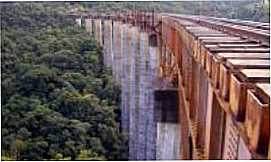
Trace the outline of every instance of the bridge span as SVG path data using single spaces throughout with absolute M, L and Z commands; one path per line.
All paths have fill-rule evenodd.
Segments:
M 270 33 L 269 23 L 263 23 L 201 16 L 181 15 L 162 13 L 158 14 L 154 13 L 133 12 L 113 15 L 82 15 L 76 20 L 79 24 L 85 26 L 89 32 L 104 49 L 104 64 L 111 68 L 116 84 L 120 85 L 122 90 L 122 131 L 127 133 L 129 137 L 129 156 L 131 160 L 162 159 L 270 159 L 270 97 L 271 93 L 270 82 Z

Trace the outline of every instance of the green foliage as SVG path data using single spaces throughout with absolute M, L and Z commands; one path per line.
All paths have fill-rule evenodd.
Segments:
M 92 150 L 80 150 L 80 152 L 77 159 L 75 160 L 93 160 L 97 161 L 98 160 L 103 161 L 101 160 L 106 160 L 106 158 L 98 156 L 95 152 L 92 152 Z
M 171 13 L 187 14 L 220 17 L 240 19 L 257 21 L 264 22 L 269 22 L 269 12 L 270 0 L 247 0 L 243 1 L 239 0 L 235 1 L 234 0 L 228 1 L 220 1 L 181 1 L 175 2 L 177 1 L 157 2 L 84 2 L 73 4 L 74 10 L 81 11 L 93 11 L 103 13 L 121 12 L 121 11 L 125 12 L 130 10 L 149 11 L 154 11 L 158 13 L 164 12 Z
M 96 42 L 82 29 L 74 25 L 73 21 L 66 16 L 66 12 L 69 8 L 69 3 L 1 3 L 1 27 L 2 41 L 1 56 L 2 62 L 1 67 L 2 73 L 1 77 L 2 95 L 2 160 L 122 160 L 126 160 L 128 151 L 127 138 L 119 130 L 119 120 L 118 109 L 120 91 L 117 87 L 113 86 L 111 74 L 103 68 L 101 47 L 97 46 Z

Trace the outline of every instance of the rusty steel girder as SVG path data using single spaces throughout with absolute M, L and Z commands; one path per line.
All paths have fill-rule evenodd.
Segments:
M 157 34 L 160 61 L 160 67 L 162 75 L 176 85 L 182 94 L 185 105 L 182 111 L 187 113 L 186 119 L 189 126 L 189 134 L 193 135 L 192 141 L 194 150 L 201 150 L 200 153 L 204 154 L 203 158 L 226 158 L 224 159 L 239 158 L 266 159 L 268 151 L 270 152 L 270 113 L 269 109 L 270 103 L 270 78 L 268 69 L 270 68 L 269 29 L 268 25 L 260 23 L 239 21 L 226 19 L 183 15 L 149 13 L 143 12 L 128 12 L 116 14 L 106 18 L 140 27 L 140 31 Z M 236 149 L 231 147 L 237 147 L 241 150 L 245 150 L 246 154 L 242 154 Z M 218 137 L 217 141 L 212 137 Z M 226 144 L 222 141 L 230 141 Z M 93 19 L 103 17 L 98 16 Z
M 270 88 L 270 77 L 268 71 L 264 77 L 260 71 L 265 71 L 270 68 L 269 56 L 269 46 L 266 44 L 269 40 L 269 33 L 265 32 L 259 32 L 263 29 L 252 29 L 252 25 L 248 26 L 247 29 L 240 29 L 236 21 L 232 26 L 217 21 L 201 20 L 189 17 L 179 17 L 168 15 L 162 15 L 161 20 L 162 27 L 161 36 L 162 42 L 170 52 L 164 53 L 171 56 L 159 58 L 166 63 L 168 58 L 173 59 L 178 67 L 181 80 L 179 80 L 179 86 L 183 86 L 185 99 L 191 104 L 189 114 L 189 118 L 198 122 L 198 137 L 196 139 L 199 148 L 204 148 L 204 139 L 199 136 L 209 132 L 200 132 L 205 130 L 204 119 L 199 116 L 202 112 L 206 112 L 199 105 L 203 104 L 205 100 L 200 99 L 199 96 L 206 92 L 202 89 L 201 80 L 207 77 L 213 89 L 216 91 L 220 101 L 222 105 L 222 109 L 226 109 L 230 117 L 237 122 L 242 122 L 241 127 L 244 127 L 244 123 L 246 111 L 251 107 L 251 92 L 247 93 L 256 88 L 255 84 L 267 84 Z M 254 110 L 258 115 L 257 121 L 260 122 L 254 129 L 250 128 L 250 132 L 255 131 L 253 135 L 249 136 L 244 132 L 240 133 L 241 137 L 245 142 L 252 158 L 261 158 L 260 154 L 266 156 L 268 148 L 270 134 L 266 131 L 255 133 L 256 130 L 270 130 L 269 115 L 264 117 L 258 116 L 263 112 L 260 111 L 261 103 L 258 111 Z M 239 80 L 235 78 L 243 76 L 241 69 L 258 70 L 254 68 L 259 68 L 258 73 L 259 77 L 250 76 Z M 235 61 L 241 59 L 238 63 L 233 65 L 228 63 L 229 59 Z M 170 66 L 164 66 L 161 68 L 167 68 L 163 71 L 170 71 L 174 68 Z M 240 67 L 238 64 L 242 62 L 247 63 Z M 245 127 L 251 127 L 251 122 L 247 122 L 249 126 Z M 269 104 L 270 101 L 263 102 Z M 222 103 L 227 103 L 225 107 Z M 207 75 L 202 75 L 203 72 Z M 238 158 L 238 153 L 235 154 Z M 248 93 L 250 96 L 246 97 Z M 252 116 L 246 118 L 250 119 Z M 235 125 L 238 129 L 240 127 Z

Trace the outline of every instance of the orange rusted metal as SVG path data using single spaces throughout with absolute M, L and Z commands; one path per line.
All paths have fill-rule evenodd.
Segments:
M 249 68 L 253 70 L 256 68 L 263 68 L 259 70 L 264 71 L 263 69 L 270 67 L 269 57 L 269 48 L 251 40 L 251 39 L 240 37 L 240 30 L 236 31 L 227 27 L 227 29 L 237 33 L 233 36 L 226 32 L 219 31 L 214 28 L 210 29 L 208 25 L 201 26 L 194 25 L 198 22 L 187 19 L 182 25 L 182 21 L 168 15 L 162 17 L 162 38 L 165 45 L 169 50 L 171 55 L 176 61 L 180 70 L 179 74 L 181 79 L 179 86 L 183 86 L 185 99 L 190 103 L 189 110 L 189 118 L 194 121 L 198 122 L 196 144 L 199 148 L 203 148 L 205 139 L 204 135 L 205 127 L 204 121 L 206 121 L 204 107 L 206 99 L 204 93 L 208 93 L 202 81 L 207 78 L 214 89 L 218 89 L 221 99 L 228 104 L 229 112 L 234 113 L 228 115 L 231 120 L 239 120 L 244 121 L 244 115 L 246 111 L 246 91 L 252 87 L 255 82 L 268 82 L 270 78 L 262 73 L 258 73 L 260 77 L 247 76 L 243 81 L 236 84 L 242 87 L 231 88 L 235 83 L 236 76 L 243 76 L 240 70 L 244 68 Z M 250 145 L 245 146 L 243 142 L 241 147 L 245 150 L 249 150 L 251 152 L 242 156 L 242 151 L 235 153 L 236 157 L 251 157 L 259 157 L 255 155 L 257 151 L 254 149 L 255 153 Z M 254 31 L 250 33 L 242 34 L 250 37 L 257 38 L 251 35 Z M 241 108 L 240 110 L 235 111 L 234 107 Z M 270 131 L 269 127 L 262 126 L 266 129 Z M 237 62 L 237 64 L 231 64 L 230 62 Z M 237 148 L 240 143 L 236 143 Z M 239 134 L 237 129 L 234 130 Z M 266 145 L 268 148 L 268 141 Z M 238 94 L 239 98 L 235 95 Z M 244 137 L 247 141 L 247 137 Z M 206 94 L 207 96 L 211 94 Z
M 181 106 L 179 115 L 182 120 L 180 124 L 186 123 L 186 126 L 181 126 L 181 133 L 185 136 L 183 140 L 188 140 L 188 136 L 191 136 L 193 147 L 193 158 L 208 158 L 237 159 L 241 158 L 256 159 L 266 159 L 270 142 L 270 113 L 269 109 L 270 103 L 270 95 L 265 95 L 267 94 L 263 87 L 270 82 L 270 78 L 268 70 L 270 68 L 269 29 L 268 24 L 200 16 L 179 15 L 163 13 L 162 14 L 141 12 L 136 11 L 113 15 L 107 18 L 134 25 L 140 27 L 140 30 L 149 33 L 156 33 L 158 37 L 160 72 L 161 76 L 178 86 Z M 220 137 L 218 142 L 212 141 L 216 134 Z M 181 150 L 185 157 L 187 157 L 188 150 Z M 212 127 L 215 123 L 219 123 L 215 130 Z M 91 17 L 94 19 L 100 18 L 98 17 Z M 218 117 L 223 118 L 218 121 Z
M 268 145 L 265 143 L 269 143 L 270 137 L 270 109 L 269 111 L 270 105 L 270 99 L 271 93 L 270 84 L 257 84 L 256 89 L 252 89 L 248 90 L 247 95 L 247 101 L 246 108 L 247 110 L 245 124 L 250 145 L 251 145 L 254 150 L 267 155 Z

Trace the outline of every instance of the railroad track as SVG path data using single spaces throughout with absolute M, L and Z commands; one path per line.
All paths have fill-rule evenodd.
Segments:
M 238 25 L 244 27 L 250 27 L 254 29 L 261 29 L 258 31 L 261 31 L 269 33 L 270 28 L 270 24 L 268 23 L 256 22 L 250 21 L 246 21 L 235 19 L 219 18 L 214 17 L 200 16 L 191 16 L 187 15 L 186 17 L 194 18 L 200 20 L 198 19 L 202 19 L 215 23 L 224 23 L 234 25 Z
M 269 33 L 270 28 L 270 24 L 269 23 L 265 23 L 259 22 L 248 21 L 233 19 L 222 18 L 210 17 L 205 17 L 205 18 L 218 21 L 223 22 L 231 23 L 234 24 L 239 25 L 248 26 L 260 29 L 265 30 Z
M 260 43 L 264 45 L 269 46 L 270 42 L 270 30 L 269 23 L 264 23 L 247 21 L 233 20 L 231 19 L 219 18 L 210 17 L 200 16 L 182 15 L 172 14 L 161 14 L 163 15 L 185 20 L 191 21 L 198 24 L 202 26 L 205 26 L 209 28 L 224 32 L 232 35 L 241 37 L 253 41 Z

